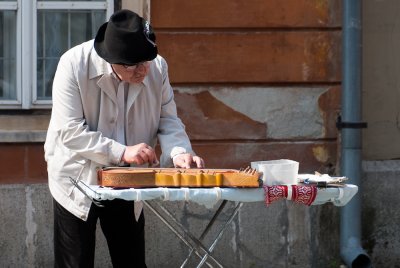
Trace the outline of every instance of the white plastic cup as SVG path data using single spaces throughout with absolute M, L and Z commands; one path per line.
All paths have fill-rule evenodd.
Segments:
M 259 172 L 262 172 L 262 178 L 263 184 L 268 186 L 275 185 L 296 185 L 298 182 L 298 175 L 299 163 L 295 161 L 287 159 L 282 159 L 278 160 L 262 161 L 251 162 L 251 167 Z

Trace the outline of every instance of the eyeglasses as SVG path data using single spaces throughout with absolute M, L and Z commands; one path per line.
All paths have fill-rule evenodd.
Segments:
M 140 66 L 142 66 L 147 67 L 149 63 L 149 61 L 143 61 L 145 62 L 141 62 L 133 65 L 121 65 L 127 70 L 133 71 Z

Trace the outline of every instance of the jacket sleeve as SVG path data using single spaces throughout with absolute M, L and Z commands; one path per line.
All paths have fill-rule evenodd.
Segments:
M 175 155 L 186 152 L 188 153 L 195 154 L 192 149 L 189 138 L 185 130 L 185 127 L 177 115 L 176 103 L 175 105 L 173 90 L 170 84 L 168 74 L 168 67 L 165 60 L 161 58 L 161 66 L 163 82 L 162 85 L 162 103 L 158 137 L 162 151 L 161 160 L 161 166 L 172 166 L 172 159 Z
M 113 140 L 103 136 L 101 132 L 95 131 L 91 131 L 85 121 L 81 96 L 81 92 L 77 80 L 77 75 L 79 63 L 79 58 L 76 62 L 70 59 L 75 55 L 68 52 L 62 56 L 58 65 L 53 84 L 53 103 L 51 120 L 49 130 L 55 132 L 53 134 L 59 142 L 73 153 L 78 154 L 83 157 L 101 164 L 106 165 L 118 164 L 125 150 L 125 146 Z

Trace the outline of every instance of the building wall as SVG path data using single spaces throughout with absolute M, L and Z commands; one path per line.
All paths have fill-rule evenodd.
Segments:
M 140 1 L 122 1 L 121 7 L 130 8 L 150 19 L 155 29 L 160 53 L 168 62 L 178 110 L 197 153 L 205 158 L 207 166 L 211 168 L 238 168 L 247 166 L 252 161 L 285 158 L 300 161 L 300 173 L 317 172 L 336 174 L 339 144 L 335 121 L 340 110 L 341 70 L 341 0 L 296 0 L 204 1 L 144 0 Z M 400 262 L 396 249 L 400 238 L 396 230 L 400 215 L 394 204 L 399 201 L 395 192 L 398 187 L 399 162 L 391 159 L 398 158 L 397 137 L 396 86 L 397 0 L 380 1 L 368 0 L 363 2 L 363 91 L 364 117 L 370 126 L 363 133 L 363 182 L 360 188 L 363 200 L 363 245 L 375 263 L 382 267 L 393 267 Z M 11 111 L 0 115 L 0 194 L 0 267 L 52 267 L 52 205 L 47 186 L 46 167 L 43 157 L 43 144 L 49 117 L 48 111 L 31 111 L 15 114 Z M 249 203 L 245 205 L 216 248 L 216 256 L 228 267 L 339 267 L 341 263 L 339 253 L 340 209 L 329 204 L 310 208 L 283 201 L 267 207 L 262 203 Z M 146 248 L 149 267 L 178 267 L 187 254 L 186 247 L 151 213 L 146 210 Z M 204 207 L 182 202 L 166 202 L 166 206 L 177 214 L 180 221 L 194 233 L 201 229 L 212 213 Z M 105 241 L 99 231 L 95 267 L 111 267 Z
M 151 4 L 151 21 L 156 31 L 160 54 L 165 57 L 169 64 L 170 78 L 174 88 L 179 113 L 198 153 L 204 157 L 209 167 L 238 168 L 248 166 L 251 161 L 284 158 L 300 161 L 300 172 L 332 172 L 336 162 L 337 135 L 335 121 L 340 102 L 341 12 L 340 1 L 258 1 L 193 1 L 153 0 Z
M 337 134 L 334 126 L 340 100 L 340 1 L 288 1 L 284 4 L 280 1 L 154 1 L 122 2 L 122 7 L 134 9 L 150 19 L 155 29 L 160 53 L 169 63 L 170 77 L 180 115 L 192 140 L 195 151 L 205 158 L 208 168 L 239 168 L 248 166 L 251 161 L 284 158 L 300 161 L 300 172 L 333 172 L 336 164 Z M 2 201 L 0 207 L 2 217 L 0 251 L 0 266 L 31 267 L 47 267 L 52 265 L 52 205 L 46 182 L 46 167 L 43 157 L 43 145 L 49 113 L 33 111 L 21 116 L 7 115 L 0 117 L 2 137 L 0 163 L 5 171 L 0 176 Z M 219 243 L 215 254 L 227 267 L 294 267 L 315 266 L 321 263 L 339 262 L 338 252 L 323 258 L 317 258 L 327 250 L 334 251 L 338 235 L 333 243 L 323 242 L 331 240 L 310 225 L 319 225 L 320 220 L 329 210 L 336 216 L 338 209 L 329 204 L 327 209 L 299 207 L 289 202 L 281 202 L 268 208 L 262 203 L 246 204 Z M 185 246 L 175 238 L 157 218 L 147 211 L 147 255 L 149 267 L 178 267 L 187 253 Z M 191 231 L 199 232 L 212 213 L 203 207 L 180 202 L 166 204 Z M 97 268 L 111 266 L 104 238 L 99 234 L 96 261 Z M 330 228 L 337 234 L 337 225 Z M 317 244 L 327 245 L 318 250 Z M 233 209 L 229 203 L 228 211 Z
M 340 1 L 290 1 L 284 5 L 279 1 L 247 1 L 245 6 L 241 1 L 221 1 L 215 2 L 191 1 L 182 5 L 177 1 L 154 1 L 150 2 L 151 20 L 156 32 L 159 51 L 169 63 L 170 80 L 174 88 L 179 115 L 183 121 L 197 153 L 203 157 L 210 168 L 239 168 L 248 166 L 251 161 L 284 158 L 300 161 L 300 172 L 333 172 L 336 164 L 337 134 L 335 123 L 340 101 L 340 51 L 341 41 L 340 18 Z M 10 163 L 14 163 L 10 171 L 0 176 L 0 182 L 8 183 L 39 182 L 46 182 L 46 172 L 42 148 L 49 117 L 49 111 L 29 111 L 22 115 L 0 114 L 2 148 L 8 152 L 1 154 L 5 168 Z M 150 9 L 144 3 L 140 8 Z
M 400 155 L 400 107 L 399 103 L 400 99 L 399 95 L 400 89 L 399 77 L 400 67 L 400 54 L 398 50 L 400 43 L 399 3 L 395 0 L 375 1 L 370 0 L 363 3 L 363 17 L 368 19 L 363 19 L 363 71 L 362 75 L 363 91 L 363 116 L 365 121 L 368 122 L 368 128 L 363 131 L 363 158 L 367 160 L 377 160 L 398 159 Z
M 399 16 L 400 12 L 398 0 L 386 0 L 380 1 L 368 0 L 362 2 L 363 6 L 362 41 L 362 90 L 363 120 L 368 123 L 368 128 L 363 130 L 363 167 L 362 188 L 363 212 L 362 223 L 363 244 L 371 256 L 376 267 L 394 267 L 400 263 L 399 255 L 397 252 L 399 237 L 397 233 L 397 226 L 400 221 L 400 211 L 396 205 L 400 200 L 397 191 L 400 186 L 398 182 L 400 166 L 400 142 L 399 113 L 400 109 L 399 100 L 399 93 L 400 87 L 398 78 L 400 57 L 398 50 L 400 39 Z

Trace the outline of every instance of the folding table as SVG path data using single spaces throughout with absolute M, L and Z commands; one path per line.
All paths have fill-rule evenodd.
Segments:
M 75 185 L 97 205 L 101 205 L 102 200 L 122 199 L 126 200 L 143 201 L 146 207 L 151 211 L 180 239 L 189 247 L 189 253 L 181 267 L 185 266 L 193 255 L 199 257 L 200 261 L 197 267 L 201 267 L 205 264 L 209 266 L 216 265 L 219 267 L 223 267 L 221 263 L 212 255 L 212 253 L 217 243 L 242 206 L 244 202 L 265 202 L 265 193 L 263 188 L 221 188 L 217 187 L 211 188 L 148 188 L 136 189 L 132 188 L 124 189 L 116 189 L 94 185 L 87 185 L 82 182 L 71 179 Z M 162 201 L 184 201 L 193 202 L 212 208 L 221 201 L 213 216 L 200 236 L 197 238 L 184 227 L 174 216 L 170 211 L 162 205 Z M 320 205 L 326 203 L 331 202 L 336 206 L 343 206 L 347 204 L 357 192 L 359 188 L 355 185 L 345 184 L 341 187 L 337 187 L 317 188 L 317 194 L 314 201 L 311 205 Z M 235 207 L 227 219 L 222 225 L 214 240 L 209 247 L 205 246 L 202 241 L 214 224 L 217 218 L 223 210 L 227 202 L 235 202 Z

